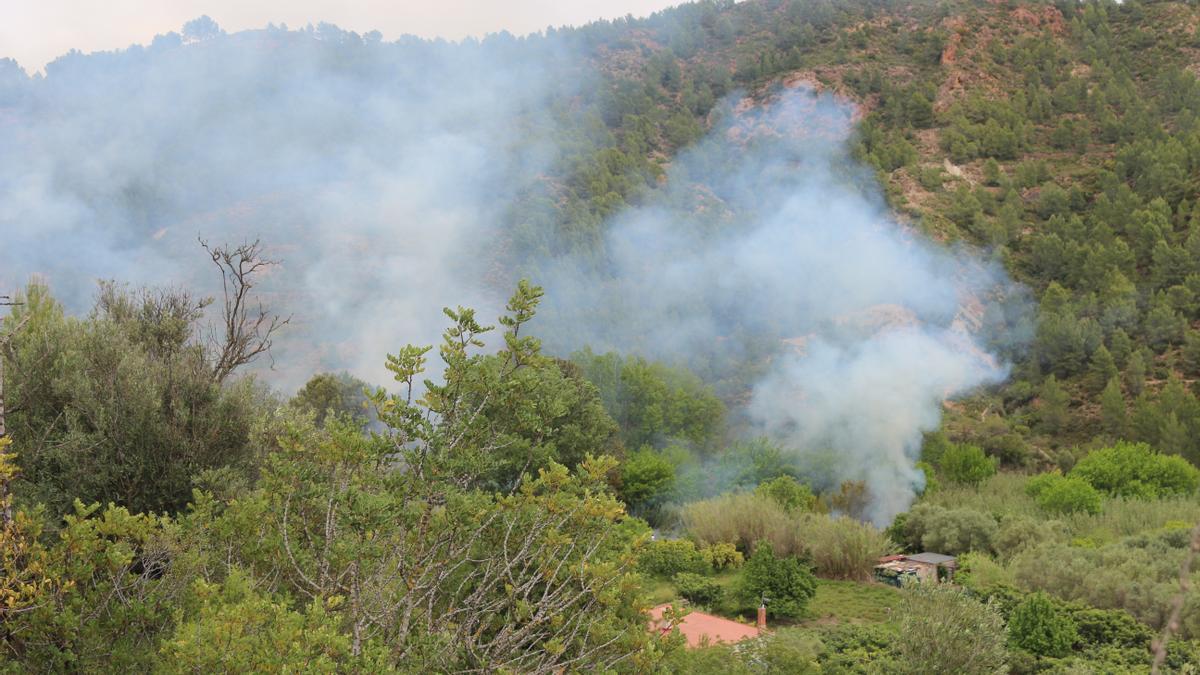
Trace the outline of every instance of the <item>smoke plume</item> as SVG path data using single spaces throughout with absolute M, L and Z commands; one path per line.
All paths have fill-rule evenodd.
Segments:
M 496 36 L 482 43 L 384 42 L 324 25 L 295 32 L 277 28 L 227 35 L 203 19 L 146 47 L 89 56 L 70 53 L 33 78 L 0 60 L 0 288 L 12 288 L 39 273 L 74 311 L 88 307 L 97 277 L 213 291 L 214 277 L 194 240 L 239 242 L 260 235 L 281 262 L 264 287 L 273 306 L 296 317 L 271 376 L 279 387 L 292 390 L 316 369 L 346 369 L 370 382 L 386 382 L 382 356 L 405 342 L 433 343 L 444 326 L 442 306 L 473 305 L 489 316 L 514 275 L 494 269 L 509 238 L 507 208 L 545 182 L 565 153 L 559 133 L 568 114 L 559 105 L 596 88 L 585 57 L 558 38 Z M 873 176 L 847 154 L 855 110 L 845 102 L 797 86 L 754 101 L 733 96 L 714 111 L 709 136 L 673 161 L 664 187 L 608 222 L 600 251 L 578 256 L 544 254 L 523 264 L 548 291 L 537 329 L 561 355 L 587 345 L 686 364 L 744 406 L 741 431 L 768 435 L 797 456 L 833 452 L 837 478 L 866 481 L 873 500 L 870 517 L 881 524 L 908 506 L 921 479 L 914 467 L 922 432 L 938 427 L 943 400 L 1005 377 L 1006 367 L 988 351 L 1004 335 L 1005 301 L 1015 295 L 1001 269 L 968 252 L 934 245 L 890 217 Z
M 871 500 L 868 515 L 881 524 L 907 508 L 924 477 L 915 467 L 923 433 L 939 427 L 943 400 L 1004 379 L 1008 368 L 987 350 L 989 344 L 1013 340 L 1008 327 L 1023 298 L 999 267 L 966 251 L 937 245 L 892 219 L 873 178 L 848 152 L 854 109 L 850 104 L 801 86 L 783 89 L 759 101 L 732 99 L 714 114 L 719 118 L 707 138 L 675 161 L 660 199 L 622 214 L 608 227 L 606 265 L 585 274 L 583 265 L 560 265 L 546 282 L 551 310 L 563 331 L 562 346 L 584 344 L 688 364 L 714 382 L 726 383 L 725 398 L 738 397 L 737 387 L 749 385 L 745 430 L 767 436 L 791 451 L 800 466 L 808 456 L 833 457 L 836 479 L 865 481 Z M 762 372 L 745 373 L 755 363 L 767 362 Z
M 462 304 L 494 312 L 495 300 L 480 282 L 508 202 L 555 159 L 548 98 L 567 96 L 588 81 L 576 58 L 553 40 L 499 37 L 455 44 L 404 39 L 391 44 L 324 25 L 295 32 L 276 27 L 227 35 L 203 18 L 144 47 L 86 56 L 73 52 L 48 65 L 46 77 L 27 78 L 12 61 L 0 62 L 0 285 L 12 290 L 39 273 L 71 310 L 86 311 L 99 278 L 160 285 L 181 285 L 206 295 L 220 292 L 215 273 L 195 240 L 234 244 L 261 236 L 271 258 L 281 261 L 262 286 L 269 306 L 295 316 L 292 329 L 277 342 L 275 384 L 292 390 L 317 369 L 345 368 L 370 381 L 388 382 L 382 356 L 406 341 L 434 343 L 445 325 L 441 307 Z

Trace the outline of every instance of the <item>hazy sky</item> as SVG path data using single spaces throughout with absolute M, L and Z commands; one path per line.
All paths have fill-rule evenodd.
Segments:
M 184 22 L 206 13 L 227 31 L 264 27 L 268 23 L 285 23 L 292 28 L 325 21 L 362 34 L 377 29 L 389 40 L 405 33 L 454 39 L 504 30 L 519 34 L 537 31 L 549 26 L 576 25 L 600 18 L 615 18 L 626 14 L 643 15 L 682 2 L 678 0 L 199 0 L 0 0 L 0 57 L 14 57 L 27 71 L 39 70 L 48 62 L 72 48 L 87 52 L 120 48 L 136 43 L 148 44 L 155 34 L 178 31 Z

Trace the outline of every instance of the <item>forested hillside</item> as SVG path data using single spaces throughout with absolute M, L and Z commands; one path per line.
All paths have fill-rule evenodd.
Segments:
M 360 35 L 329 26 L 225 33 L 206 16 L 141 48 L 61 58 L 36 77 L 0 60 L 0 282 L 12 305 L 0 328 L 0 635 L 4 672 L 370 672 L 1191 673 L 1200 665 L 1200 251 L 1200 6 L 1195 2 L 746 1 L 690 3 L 649 16 L 459 43 Z M 765 601 L 771 630 L 742 643 L 689 649 L 678 632 L 648 631 L 646 609 L 665 603 L 749 623 Z M 953 583 L 881 584 L 874 569 L 881 556 L 925 551 L 958 557 Z

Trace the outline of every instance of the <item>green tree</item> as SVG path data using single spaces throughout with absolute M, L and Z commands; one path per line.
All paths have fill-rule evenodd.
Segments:
M 1113 379 L 1119 375 L 1115 360 L 1106 346 L 1100 345 L 1092 357 L 1089 376 L 1091 387 L 1094 392 L 1100 392 Z
M 235 670 L 246 672 L 285 672 L 337 673 L 349 670 L 386 670 L 386 646 L 373 641 L 354 652 L 351 637 L 341 632 L 337 615 L 328 611 L 321 601 L 313 601 L 301 612 L 290 609 L 286 602 L 263 596 L 254 590 L 252 581 L 236 571 L 220 585 L 198 581 L 192 591 L 197 606 L 189 608 L 188 617 L 161 646 L 159 673 L 221 672 Z
M 1052 374 L 1044 381 L 1040 394 L 1040 407 L 1038 411 L 1038 415 L 1042 428 L 1049 433 L 1057 433 L 1065 427 L 1069 419 L 1068 407 L 1070 402 L 1070 396 L 1058 382 L 1056 377 Z
M 580 367 L 583 376 L 597 387 L 605 408 L 620 427 L 621 437 L 627 447 L 653 446 L 662 447 L 673 439 L 684 440 L 705 451 L 713 450 L 719 437 L 724 411 L 723 405 L 712 390 L 694 374 L 682 368 L 674 368 L 637 357 L 622 358 L 614 353 L 598 355 L 586 349 L 572 355 L 572 361 Z
M 1047 479 L 1039 485 L 1031 481 L 1031 488 L 1035 494 L 1035 499 L 1039 507 L 1050 513 L 1059 514 L 1083 513 L 1096 514 L 1100 512 L 1102 507 L 1102 496 L 1094 487 L 1084 480 L 1072 476 L 1064 477 L 1058 474 L 1043 474 Z
M 939 584 L 913 584 L 904 590 L 899 630 L 895 645 L 901 672 L 924 675 L 930 673 L 953 673 L 967 675 L 992 675 L 1005 671 L 1007 657 L 1004 622 L 1000 612 L 993 606 L 980 602 L 954 586 Z
M 1093 451 L 1077 463 L 1070 473 L 1071 477 L 1083 480 L 1097 489 L 1115 496 L 1138 497 L 1156 497 L 1194 494 L 1200 484 L 1200 471 L 1181 457 L 1160 454 L 1144 443 L 1119 442 L 1113 446 Z
M 1069 653 L 1078 637 L 1076 627 L 1071 617 L 1060 611 L 1047 595 L 1039 592 L 1029 596 L 1016 606 L 1009 618 L 1009 640 L 1016 646 L 1037 655 L 1052 657 L 1063 657 Z
M 650 639 L 638 610 L 634 557 L 649 533 L 644 523 L 629 518 L 607 482 L 618 466 L 612 457 L 584 457 L 572 471 L 554 460 L 520 480 L 514 489 L 493 489 L 494 452 L 519 438 L 509 418 L 488 418 L 485 402 L 495 401 L 532 415 L 538 401 L 562 385 L 557 365 L 540 357 L 538 341 L 521 330 L 533 315 L 541 290 L 522 282 L 509 302 L 500 351 L 483 356 L 483 328 L 469 309 L 447 310 L 451 322 L 439 351 L 444 365 L 439 382 L 426 381 L 424 397 L 414 398 L 411 391 L 424 372 L 427 347 L 407 347 L 387 360 L 399 390 L 373 395 L 385 433 L 364 436 L 358 428 L 336 419 L 318 430 L 305 415 L 289 421 L 254 490 L 227 501 L 200 494 L 187 524 L 191 536 L 207 542 L 199 547 L 207 573 L 221 578 L 235 567 L 293 600 L 293 608 L 320 601 L 350 640 L 352 653 L 364 653 L 373 639 L 387 645 L 387 668 L 459 671 L 505 662 L 521 672 L 573 667 L 607 669 L 645 651 Z M 539 430 L 538 445 L 558 447 L 576 434 L 573 428 L 531 418 Z M 538 413 L 568 414 L 569 406 Z
M 191 498 L 194 477 L 203 471 L 225 467 L 244 476 L 252 473 L 261 449 L 255 441 L 256 424 L 270 421 L 261 411 L 271 406 L 265 392 L 250 380 L 233 377 L 242 359 L 231 346 L 219 358 L 205 346 L 201 326 L 207 302 L 180 291 L 132 290 L 108 282 L 101 285 L 92 314 L 85 319 L 69 318 L 44 285 L 30 285 L 12 319 L 28 323 L 13 337 L 5 385 L 9 432 L 22 440 L 21 473 L 13 488 L 21 504 L 44 503 L 54 517 L 73 512 L 72 502 L 114 502 L 136 512 L 174 512 L 183 509 Z
M 753 553 L 742 568 L 738 582 L 739 595 L 745 607 L 757 607 L 765 597 L 769 613 L 782 618 L 797 618 L 802 616 L 809 600 L 816 594 L 816 580 L 809 568 L 796 557 L 777 557 L 769 540 L 757 543 Z
M 983 171 L 985 184 L 992 186 L 999 186 L 1001 181 L 1002 176 L 1000 166 L 994 158 L 990 158 L 984 162 Z
M 951 445 L 941 456 L 938 465 L 943 475 L 949 480 L 954 482 L 973 486 L 977 486 L 995 473 L 998 460 L 993 457 L 988 457 L 980 447 L 966 444 Z
M 1130 358 L 1126 371 L 1126 385 L 1131 395 L 1137 397 L 1141 395 L 1144 389 L 1149 365 L 1149 360 L 1143 350 L 1136 350 Z
M 1200 332 L 1193 330 L 1189 330 L 1185 336 L 1183 346 L 1181 353 L 1181 365 L 1189 375 L 1200 375 Z
M 345 416 L 365 425 L 370 422 L 367 391 L 370 387 L 364 382 L 345 372 L 341 373 L 323 373 L 315 375 L 305 384 L 289 402 L 289 405 L 312 413 L 318 426 L 323 425 L 326 417 L 331 414 Z
M 1128 414 L 1119 379 L 1113 376 L 1108 382 L 1101 394 L 1100 400 L 1102 424 L 1105 432 L 1116 438 L 1122 438 L 1128 434 L 1129 424 Z
M 908 119 L 911 125 L 917 128 L 927 128 L 932 125 L 934 118 L 933 106 L 929 99 L 919 91 L 914 91 L 909 98 L 907 106 Z
M 666 458 L 647 447 L 629 456 L 621 466 L 621 494 L 627 504 L 633 509 L 638 510 L 651 505 L 671 490 L 675 479 L 675 468 Z
M 761 484 L 755 489 L 755 494 L 766 497 L 771 499 L 788 511 L 809 511 L 813 509 L 817 500 L 807 485 L 799 482 L 791 476 L 783 475 Z
M 997 531 L 997 521 L 989 514 L 971 508 L 935 509 L 914 508 L 909 514 L 907 527 L 911 530 L 921 530 L 919 539 L 922 549 L 953 555 L 974 551 L 989 551 Z

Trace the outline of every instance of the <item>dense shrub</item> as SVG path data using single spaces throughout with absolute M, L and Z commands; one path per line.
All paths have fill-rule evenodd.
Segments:
M 639 510 L 652 504 L 662 496 L 669 492 L 675 481 L 675 470 L 673 465 L 661 455 L 647 447 L 628 456 L 621 466 L 621 494 L 625 502 L 634 510 Z
M 1036 520 L 1032 518 L 1021 516 L 1010 516 L 1003 520 L 993 540 L 993 547 L 996 553 L 1004 559 L 1008 559 L 1027 548 L 1058 538 L 1062 535 L 1062 525 L 1057 521 Z
M 1045 473 L 1031 479 L 1027 487 L 1028 493 L 1033 496 L 1039 507 L 1050 513 L 1064 514 L 1079 513 L 1098 514 L 1102 507 L 1102 496 L 1091 484 L 1072 475 L 1065 477 L 1058 473 Z
M 679 595 L 694 603 L 707 606 L 713 604 L 719 600 L 723 592 L 722 586 L 714 579 L 690 572 L 680 572 L 673 577 L 673 583 Z
M 958 558 L 958 568 L 954 578 L 955 582 L 980 595 L 987 595 L 999 589 L 1012 586 L 1012 576 L 1004 566 L 985 554 L 979 553 L 967 553 Z
M 979 446 L 962 444 L 948 446 L 939 459 L 938 466 L 944 477 L 953 482 L 969 485 L 977 485 L 995 474 L 998 461 L 995 457 L 988 457 Z
M 1080 460 L 1072 470 L 1069 476 L 1082 479 L 1096 488 L 1116 496 L 1151 498 L 1173 495 L 1189 495 L 1195 493 L 1200 483 L 1200 471 L 1180 457 L 1159 454 L 1145 444 L 1121 442 L 1111 447 L 1095 451 Z
M 995 519 L 990 515 L 971 509 L 948 509 L 932 504 L 918 504 L 905 517 L 900 534 L 909 549 L 922 549 L 954 555 L 971 551 L 990 551 L 998 528 Z
M 945 584 L 914 584 L 905 589 L 896 648 L 901 672 L 914 674 L 943 673 L 990 675 L 1003 671 L 1007 656 L 1003 619 L 995 607 L 976 600 L 960 589 Z
M 750 552 L 757 541 L 770 541 L 775 551 L 781 555 L 796 555 L 803 551 L 802 543 L 799 539 L 795 519 L 785 509 L 772 499 L 757 494 L 741 493 L 732 493 L 686 505 L 682 511 L 682 521 L 689 535 L 702 544 L 734 543 L 739 550 Z
M 1154 633 L 1146 625 L 1139 622 L 1125 610 L 1085 608 L 1075 608 L 1070 615 L 1076 627 L 1079 640 L 1086 645 L 1097 646 L 1109 646 L 1145 649 L 1150 643 Z
M 754 552 L 742 569 L 738 585 L 739 596 L 744 608 L 757 607 L 763 598 L 767 600 L 769 612 L 776 616 L 786 618 L 797 618 L 803 615 L 804 609 L 816 590 L 816 581 L 808 567 L 794 556 L 776 556 L 769 541 L 763 541 L 756 546 Z
M 798 522 L 799 536 L 806 557 L 812 564 L 817 575 L 824 578 L 865 580 L 871 578 L 879 557 L 895 552 L 897 546 L 885 533 L 871 525 L 845 516 L 838 517 L 810 514 Z
M 664 577 L 671 577 L 682 572 L 700 573 L 708 570 L 708 563 L 692 541 L 686 540 L 657 540 L 649 543 L 641 552 L 638 561 L 638 569 L 647 574 Z
M 1178 592 L 1178 573 L 1185 549 L 1171 547 L 1161 540 L 1139 548 L 1122 541 L 1097 547 L 1070 546 L 1062 543 L 1051 543 L 1028 549 L 1015 557 L 1010 566 L 1014 579 L 1019 587 L 1032 591 L 1043 591 L 1064 600 L 1080 602 L 1099 609 L 1123 609 L 1155 630 L 1161 628 L 1169 598 Z M 1189 602 L 1184 606 L 1179 633 L 1182 638 L 1189 639 L 1200 635 L 1200 603 Z
M 1054 602 L 1043 593 L 1034 593 L 1021 602 L 1013 611 L 1009 619 L 1008 629 L 1010 641 L 1017 647 L 1041 656 L 1058 657 L 1065 656 L 1071 649 L 1077 638 L 1076 626 L 1071 617 L 1059 609 Z
M 711 568 L 718 571 L 740 567 L 744 561 L 744 555 L 731 543 L 720 543 L 705 547 L 700 551 Z
M 805 510 L 811 510 L 816 503 L 816 499 L 808 485 L 800 483 L 790 476 L 785 475 L 760 484 L 754 491 L 756 495 L 763 496 L 771 499 L 788 511 Z

